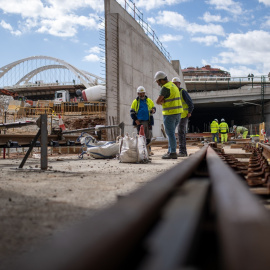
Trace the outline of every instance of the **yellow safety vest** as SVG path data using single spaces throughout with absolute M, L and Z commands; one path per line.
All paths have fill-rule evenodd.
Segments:
M 163 110 L 162 113 L 164 115 L 168 115 L 179 114 L 183 112 L 182 102 L 181 101 L 180 92 L 178 88 L 174 83 L 170 82 L 167 83 L 162 86 L 170 89 L 170 96 L 167 98 L 165 98 L 164 102 L 162 105 Z
M 217 122 L 216 121 L 212 121 L 211 126 L 210 124 L 211 132 L 212 133 L 218 133 L 219 129 L 219 126 Z
M 182 91 L 186 91 L 185 89 L 181 88 L 178 90 L 180 91 L 180 95 L 183 108 L 183 112 L 181 114 L 181 118 L 186 118 L 188 114 L 188 106 L 184 99 L 183 100 Z
M 220 122 L 219 128 L 220 126 L 220 131 L 223 135 L 224 134 L 228 133 L 229 129 L 228 124 L 226 122 L 222 122 L 221 124 Z

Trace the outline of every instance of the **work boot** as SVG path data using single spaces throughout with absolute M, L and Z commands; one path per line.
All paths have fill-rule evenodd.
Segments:
M 179 153 L 178 152 L 177 157 L 187 157 L 187 153 Z
M 177 159 L 177 154 L 175 153 L 167 153 L 161 157 L 163 158 L 161 159 Z

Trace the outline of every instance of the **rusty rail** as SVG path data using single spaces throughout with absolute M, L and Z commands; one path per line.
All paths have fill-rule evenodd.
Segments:
M 237 175 L 219 156 L 212 148 L 215 144 L 211 147 L 207 144 L 196 153 L 128 196 L 120 199 L 117 203 L 64 232 L 56 234 L 51 241 L 35 252 L 24 256 L 15 263 L 14 269 L 26 270 L 31 269 L 48 270 L 117 269 L 160 270 L 189 268 L 204 269 L 270 269 L 270 257 L 268 253 L 270 249 L 270 217 L 254 195 L 250 193 L 242 178 Z

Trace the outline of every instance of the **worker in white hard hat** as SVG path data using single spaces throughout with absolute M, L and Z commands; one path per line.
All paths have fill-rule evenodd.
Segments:
M 248 129 L 246 127 L 234 125 L 233 128 L 233 132 L 235 133 L 235 137 L 237 137 L 241 135 L 243 139 L 246 139 L 248 133 Z
M 133 100 L 130 111 L 131 118 L 133 119 L 133 126 L 137 128 L 138 135 L 139 133 L 141 125 L 143 125 L 146 138 L 146 142 L 148 145 L 151 141 L 152 137 L 152 127 L 154 124 L 154 119 L 153 115 L 156 111 L 156 109 L 152 100 L 145 95 L 146 94 L 146 90 L 143 86 L 139 86 L 137 89 L 137 98 Z
M 218 119 L 214 119 L 210 125 L 211 132 L 212 136 L 212 141 L 215 142 L 219 143 L 219 128 Z
M 181 82 L 179 77 L 173 77 L 172 82 L 178 87 L 180 94 L 181 100 L 183 107 L 183 111 L 181 114 L 180 122 L 178 126 L 178 130 L 179 150 L 178 157 L 186 157 L 187 155 L 186 140 L 186 132 L 187 128 L 188 120 L 191 116 L 192 112 L 194 108 L 194 105 L 190 96 L 187 91 L 183 88 L 181 86 Z
M 221 135 L 221 143 L 227 142 L 229 129 L 228 124 L 226 123 L 224 118 L 222 118 L 221 120 L 221 124 L 220 122 L 219 127 Z
M 181 100 L 180 93 L 176 85 L 172 82 L 168 81 L 167 76 L 163 71 L 159 71 L 155 74 L 154 78 L 156 82 L 161 88 L 161 90 L 158 98 L 155 102 L 159 105 L 162 105 L 162 111 L 165 130 L 168 137 L 168 153 L 162 156 L 163 159 L 177 159 L 177 155 L 176 151 L 177 145 L 175 134 L 175 130 L 179 123 L 183 109 Z

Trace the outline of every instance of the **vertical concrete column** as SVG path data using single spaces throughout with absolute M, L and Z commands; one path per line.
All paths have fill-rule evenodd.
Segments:
M 115 123 L 119 123 L 120 116 L 119 113 L 120 104 L 119 103 L 119 59 L 118 36 L 118 14 L 106 14 L 105 24 L 106 48 L 106 93 L 107 113 L 106 118 L 108 126 L 113 124 L 108 122 L 111 118 Z M 107 136 L 109 140 L 113 139 L 110 132 L 107 132 Z

